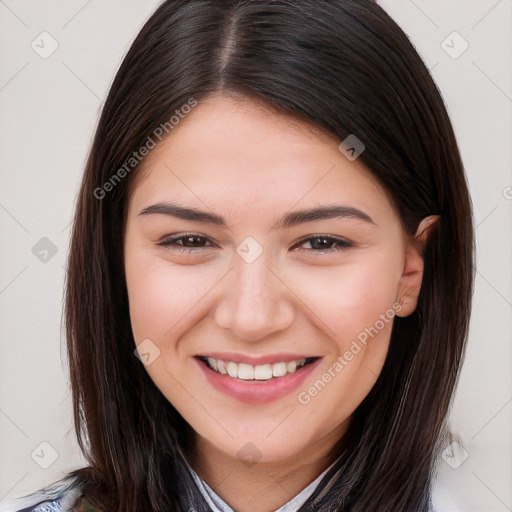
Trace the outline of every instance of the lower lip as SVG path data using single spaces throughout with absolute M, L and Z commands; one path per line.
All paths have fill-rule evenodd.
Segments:
M 221 374 L 212 370 L 204 363 L 197 359 L 195 360 L 208 381 L 215 389 L 242 402 L 253 404 L 261 404 L 270 402 L 278 399 L 296 390 L 315 370 L 321 362 L 321 357 L 312 363 L 308 364 L 293 374 L 288 374 L 282 377 L 267 381 L 246 381 Z

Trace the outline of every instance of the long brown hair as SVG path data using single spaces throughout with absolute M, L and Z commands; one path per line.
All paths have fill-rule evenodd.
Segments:
M 469 321 L 474 269 L 474 248 L 471 203 L 457 143 L 443 100 L 425 65 L 402 30 L 374 1 L 366 0 L 166 0 L 145 24 L 123 61 L 106 99 L 86 166 L 76 208 L 66 283 L 65 314 L 76 432 L 90 466 L 78 473 L 87 497 L 109 511 L 181 511 L 179 474 L 175 462 L 177 448 L 193 444 L 193 430 L 153 384 L 144 368 L 135 357 L 123 263 L 123 230 L 128 197 L 138 166 L 126 167 L 126 163 L 147 141 L 156 128 L 169 123 L 169 118 L 192 98 L 199 102 L 219 90 L 263 101 L 270 108 L 313 124 L 342 140 L 353 133 L 367 146 L 360 158 L 389 193 L 408 233 L 413 235 L 421 219 L 435 213 L 441 217 L 424 250 L 425 269 L 417 311 L 407 318 L 395 318 L 387 360 L 376 384 L 355 413 L 348 435 L 350 449 L 340 462 L 344 474 L 323 496 L 319 510 L 366 512 L 420 512 L 430 508 L 430 485 L 435 456 L 463 356 Z

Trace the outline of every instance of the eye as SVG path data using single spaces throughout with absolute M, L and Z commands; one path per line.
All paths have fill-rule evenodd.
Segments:
M 200 252 L 200 250 L 218 246 L 205 236 L 192 233 L 188 233 L 177 236 L 168 237 L 158 242 L 158 245 L 169 249 L 187 253 L 194 252 Z M 352 243 L 346 240 L 330 236 L 316 235 L 302 240 L 292 248 L 298 248 L 307 244 L 311 247 L 300 250 L 318 254 L 332 253 L 353 247 Z M 195 248 L 199 251 L 194 251 Z
M 197 252 L 192 249 L 202 249 L 210 247 L 210 246 L 204 244 L 212 241 L 203 236 L 191 233 L 187 233 L 179 236 L 168 237 L 158 242 L 158 245 L 181 252 Z M 216 245 L 212 243 L 211 247 L 216 247 Z
M 321 254 L 324 253 L 332 253 L 344 250 L 345 249 L 353 247 L 352 243 L 344 239 L 321 235 L 316 235 L 308 238 L 307 237 L 293 247 L 299 247 L 308 244 L 311 248 L 301 249 L 310 252 Z

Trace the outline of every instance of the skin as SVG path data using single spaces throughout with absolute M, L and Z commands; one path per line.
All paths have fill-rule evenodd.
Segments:
M 125 269 L 133 334 L 137 344 L 149 338 L 161 353 L 146 369 L 156 385 L 197 433 L 197 451 L 186 456 L 199 475 L 233 508 L 242 512 L 271 512 L 288 501 L 335 461 L 334 447 L 347 429 L 352 414 L 371 389 L 383 367 L 393 322 L 389 321 L 307 405 L 299 402 L 298 393 L 311 387 L 349 349 L 354 339 L 400 301 L 400 317 L 414 312 L 423 274 L 422 245 L 433 219 L 423 222 L 415 238 L 408 236 L 386 192 L 359 160 L 349 161 L 338 149 L 339 142 L 309 125 L 275 113 L 255 102 L 219 93 L 200 103 L 145 160 L 129 200 L 125 234 Z M 322 357 L 319 367 L 298 390 L 267 404 L 246 404 L 210 387 L 193 357 L 213 350 L 250 355 L 289 353 Z M 354 217 L 319 220 L 282 229 L 272 228 L 282 216 L 292 211 L 339 203 L 363 211 L 374 223 Z M 165 201 L 216 213 L 226 219 L 227 228 L 159 213 L 139 215 L 146 208 Z M 249 235 L 263 248 L 263 253 L 250 264 L 238 255 L 236 248 Z M 260 458 L 255 465 L 244 464 L 237 454 L 249 442 L 257 448 Z M 185 238 L 166 248 L 158 243 L 173 236 L 200 235 L 199 245 L 184 247 Z M 316 235 L 349 241 L 351 247 L 340 247 L 304 239 Z

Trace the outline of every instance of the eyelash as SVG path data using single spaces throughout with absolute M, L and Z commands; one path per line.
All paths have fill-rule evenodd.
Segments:
M 343 239 L 330 236 L 316 235 L 303 239 L 294 246 L 295 247 L 314 240 L 327 240 L 331 242 L 330 245 L 334 244 L 338 247 L 335 249 L 302 249 L 302 250 L 320 255 L 323 254 L 331 254 L 348 249 L 355 245 Z M 197 252 L 197 249 L 201 250 L 205 247 L 186 247 L 177 243 L 179 241 L 189 238 L 194 238 L 204 240 L 208 240 L 208 238 L 203 236 L 191 233 L 187 233 L 177 237 L 164 239 L 157 244 L 163 247 L 168 248 L 174 251 L 178 251 L 182 253 L 192 253 Z

